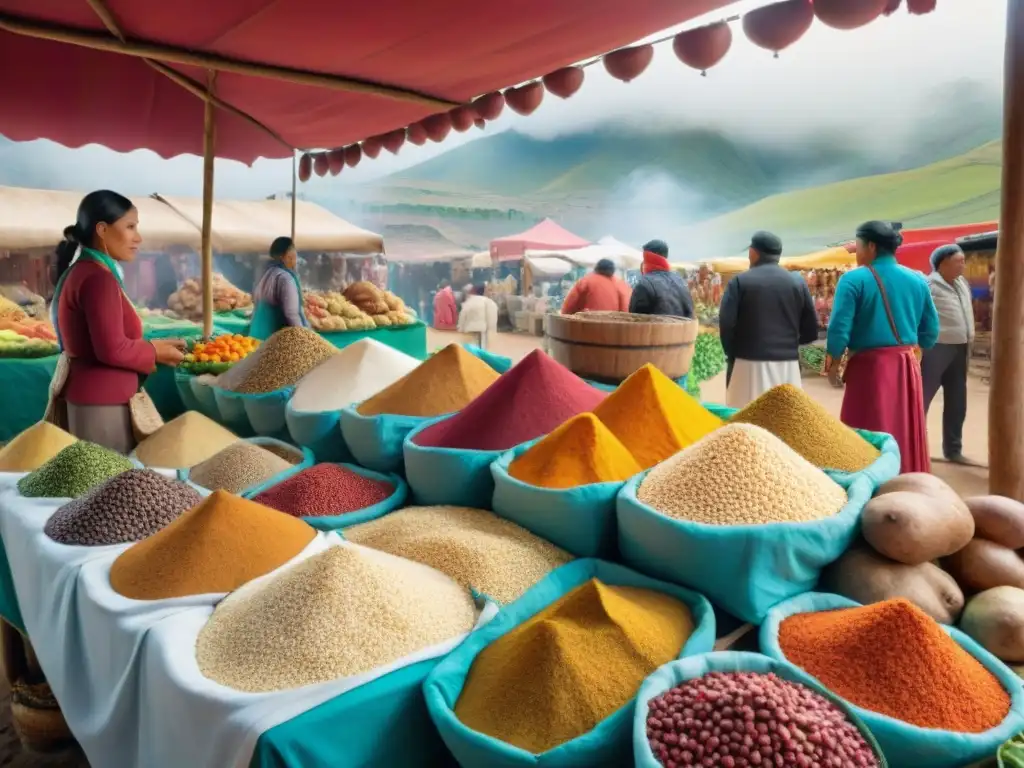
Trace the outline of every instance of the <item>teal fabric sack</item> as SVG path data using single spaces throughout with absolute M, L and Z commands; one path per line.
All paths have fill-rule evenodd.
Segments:
M 254 490 L 277 483 L 314 465 L 316 457 L 307 449 L 298 447 L 277 439 L 265 437 L 254 437 L 252 438 L 245 438 L 245 442 L 264 447 L 272 446 L 280 450 L 288 451 L 295 456 L 296 462 L 293 466 L 273 476 L 263 483 L 243 490 L 238 495 L 250 499 Z M 196 483 L 191 477 L 191 469 L 178 469 L 177 474 L 179 480 L 187 482 L 197 488 L 206 491 L 212 489 L 206 489 Z
M 786 599 L 813 589 L 823 568 L 840 557 L 858 534 L 861 511 L 874 492 L 870 478 L 856 477 L 847 489 L 848 502 L 839 513 L 829 518 L 812 522 L 725 526 L 711 525 L 674 519 L 655 511 L 637 499 L 637 489 L 646 476 L 646 472 L 628 481 L 617 498 L 618 545 L 623 562 L 640 571 L 674 583 L 684 584 L 705 594 L 719 607 L 750 623 L 759 624 L 772 606 Z
M 388 498 L 374 505 L 362 509 L 336 516 L 304 516 L 300 518 L 313 527 L 323 531 L 339 530 L 376 519 L 404 505 L 408 494 L 408 487 L 404 480 L 395 474 L 380 473 L 352 464 L 339 463 L 339 466 L 368 478 L 390 484 L 394 490 Z M 289 472 L 280 476 L 276 476 L 264 483 L 249 490 L 243 494 L 246 498 L 253 498 L 298 473 Z M 302 470 L 314 464 L 312 462 Z
M 783 679 L 806 686 L 824 697 L 845 713 L 848 719 L 860 732 L 879 759 L 880 768 L 888 767 L 877 742 L 868 727 L 861 721 L 847 704 L 826 689 L 812 677 L 788 662 L 768 658 L 760 654 L 741 652 L 716 652 L 692 656 L 665 664 L 645 680 L 637 696 L 635 710 L 633 714 L 633 755 L 636 768 L 662 768 L 662 764 L 653 753 L 646 735 L 649 702 L 669 690 L 685 682 L 713 672 L 729 673 L 738 672 L 750 672 L 775 675 Z
M 286 440 L 290 437 L 286 420 L 286 409 L 294 391 L 294 387 L 287 387 L 267 393 L 237 395 L 241 400 L 248 420 L 254 432 L 260 436 L 280 438 Z
M 174 372 L 174 377 L 175 387 L 186 411 L 200 411 L 200 406 L 197 398 L 193 390 L 191 380 L 196 377 L 192 375 L 176 369 Z
M 243 399 L 246 396 L 213 386 L 211 388 L 214 394 L 217 410 L 217 416 L 216 420 L 240 437 L 253 437 L 255 433 L 246 411 Z
M 220 413 L 216 401 L 214 387 L 210 385 L 199 381 L 197 377 L 191 377 L 189 384 L 199 412 L 208 418 L 220 423 Z
M 297 410 L 293 407 L 293 401 L 289 401 L 285 413 L 287 429 L 292 441 L 311 450 L 320 462 L 353 462 L 353 457 L 343 437 L 340 424 L 340 410 L 335 410 L 318 412 Z
M 540 439 L 524 444 L 502 454 L 490 466 L 494 484 L 492 508 L 496 514 L 521 526 L 564 549 L 577 557 L 615 559 L 617 551 L 616 498 L 624 482 L 597 483 L 569 489 L 550 489 L 530 485 L 511 476 L 508 471 L 510 464 Z
M 853 473 L 829 469 L 822 470 L 836 482 L 848 489 L 856 477 L 864 477 L 872 483 L 872 493 L 882 485 L 900 474 L 901 458 L 899 447 L 895 439 L 889 434 L 854 429 L 859 435 L 881 452 L 881 456 L 865 469 L 859 472 Z M 720 418 L 726 421 L 737 412 L 737 409 L 706 403 L 704 407 Z
M 526 621 L 575 588 L 595 577 L 607 584 L 651 589 L 671 595 L 689 605 L 696 628 L 678 655 L 682 657 L 709 652 L 715 643 L 715 622 L 712 607 L 705 597 L 686 589 L 656 581 L 616 564 L 594 559 L 576 560 L 558 568 L 532 587 L 518 600 L 502 609 L 496 618 L 473 634 L 434 669 L 424 683 L 424 694 L 430 715 L 442 738 L 462 768 L 525 768 L 532 765 L 550 768 L 620 768 L 631 764 L 633 705 L 631 701 L 597 725 L 592 731 L 544 753 L 533 754 L 473 730 L 463 724 L 454 714 L 454 707 L 475 658 L 486 646 Z
M 994 756 L 1002 743 L 1024 730 L 1024 682 L 1004 664 L 962 632 L 950 626 L 940 625 L 944 631 L 991 672 L 1007 690 L 1011 698 L 1010 712 L 999 726 L 980 734 L 959 733 L 918 727 L 846 702 L 876 737 L 890 765 L 899 768 L 960 768 Z M 773 659 L 786 660 L 777 638 L 781 622 L 789 616 L 801 613 L 856 607 L 860 604 L 837 595 L 820 593 L 808 593 L 779 604 L 770 611 L 760 629 L 759 641 L 762 652 Z M 907 648 L 900 651 L 912 655 L 915 649 Z
M 339 420 L 344 441 L 357 463 L 379 472 L 391 472 L 404 475 L 404 464 L 403 445 L 408 434 L 416 428 L 432 419 L 424 417 L 414 417 L 390 414 L 367 416 L 360 415 L 353 406 L 341 410 Z
M 416 445 L 415 439 L 423 430 L 452 416 L 448 415 L 427 421 L 408 434 L 403 445 L 405 475 L 415 502 L 420 505 L 448 505 L 472 507 L 486 509 L 490 508 L 495 489 L 494 480 L 489 467 L 505 451 L 485 451 Z
M 487 351 L 476 345 L 468 344 L 461 345 L 469 352 L 487 364 L 497 372 L 503 374 L 509 370 L 513 365 L 513 360 L 508 357 Z

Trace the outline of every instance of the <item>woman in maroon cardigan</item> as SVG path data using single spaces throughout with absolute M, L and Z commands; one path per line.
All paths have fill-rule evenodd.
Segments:
M 135 260 L 141 241 L 138 212 L 129 199 L 112 191 L 91 192 L 80 202 L 76 223 L 64 231 L 65 240 L 57 247 L 57 284 L 51 310 L 63 354 L 51 390 L 50 418 L 79 438 L 128 454 L 135 446 L 129 402 L 158 364 L 174 366 L 182 361 L 184 344 L 181 340 L 144 341 L 141 319 L 124 292 L 121 263 Z

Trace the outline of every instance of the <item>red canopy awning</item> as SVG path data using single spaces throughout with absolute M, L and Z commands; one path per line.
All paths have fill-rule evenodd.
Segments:
M 483 94 L 535 78 L 563 66 L 598 55 L 728 4 L 732 0 L 591 0 L 585 3 L 520 0 L 505 2 L 466 0 L 412 3 L 393 0 L 355 4 L 302 0 L 0 0 L 0 70 L 8 74 L 0 82 L 0 133 L 14 140 L 48 138 L 70 147 L 96 142 L 122 152 L 146 147 L 163 156 L 203 153 L 204 102 L 196 93 L 206 87 L 209 71 L 216 70 L 215 93 L 218 100 L 216 155 L 251 163 L 257 157 L 288 157 L 292 148 L 336 147 L 399 128 Z M 253 65 L 278 69 L 253 74 Z
M 565 229 L 550 218 L 546 218 L 538 224 L 519 234 L 506 236 L 492 240 L 490 245 L 491 255 L 501 260 L 521 259 L 527 249 L 545 250 L 582 248 L 591 245 L 591 243 Z

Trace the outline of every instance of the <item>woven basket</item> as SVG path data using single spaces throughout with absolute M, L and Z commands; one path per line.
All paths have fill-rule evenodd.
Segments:
M 47 683 L 27 684 L 19 681 L 12 688 L 11 709 L 14 728 L 24 749 L 31 752 L 48 753 L 63 751 L 74 743 L 74 738 Z

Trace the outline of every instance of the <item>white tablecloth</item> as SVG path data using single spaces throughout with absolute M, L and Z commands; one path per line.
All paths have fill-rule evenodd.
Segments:
M 208 680 L 200 674 L 194 652 L 197 634 L 224 593 L 158 601 L 134 601 L 116 594 L 109 585 L 110 564 L 128 545 L 101 547 L 66 546 L 55 543 L 42 532 L 47 518 L 67 500 L 22 498 L 14 485 L 20 475 L 4 474 L 0 476 L 0 526 L 26 628 L 41 665 L 69 726 L 96 768 L 247 768 L 259 736 L 269 729 L 394 669 L 447 653 L 462 641 L 461 637 L 364 675 L 270 694 L 243 694 Z M 333 533 L 318 533 L 317 538 L 286 567 L 332 546 L 352 546 Z M 490 605 L 481 613 L 481 624 L 497 612 Z

